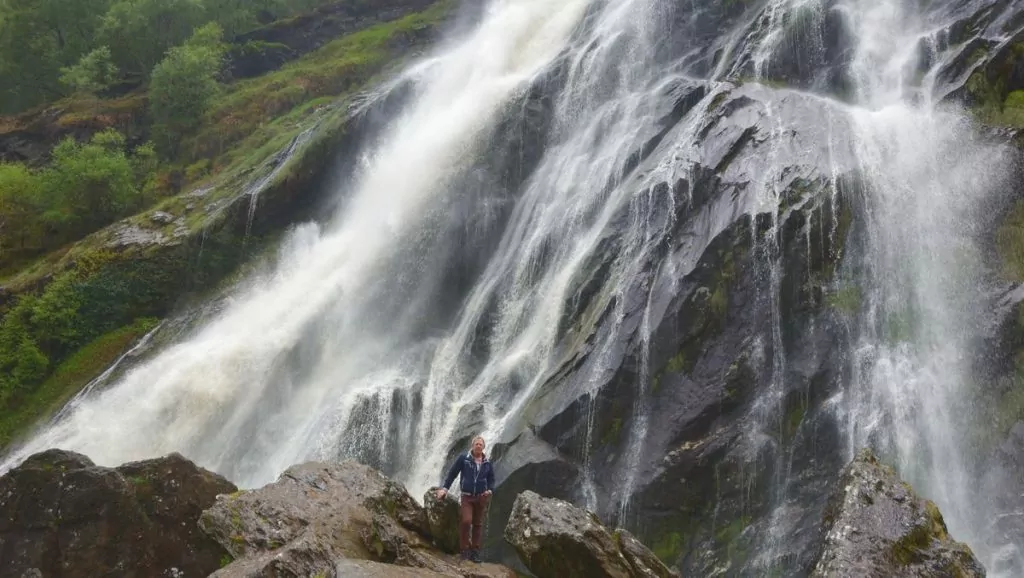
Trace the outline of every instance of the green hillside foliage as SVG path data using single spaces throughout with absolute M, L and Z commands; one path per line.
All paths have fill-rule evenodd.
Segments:
M 0 138 L 5 134 L 65 135 L 54 139 L 43 157 L 25 162 L 0 162 L 0 448 L 57 408 L 149 330 L 185 293 L 211 287 L 238 267 L 261 240 L 242 238 L 236 228 L 220 225 L 207 235 L 213 213 L 189 209 L 196 201 L 187 194 L 199 186 L 208 191 L 202 203 L 226 202 L 266 170 L 264 165 L 300 133 L 315 125 L 328 133 L 315 137 L 273 183 L 285 200 L 301 192 L 313 174 L 312 164 L 327 164 L 332 143 L 343 136 L 344 100 L 372 82 L 449 13 L 453 0 L 439 0 L 430 9 L 343 35 L 260 76 L 232 82 L 225 74 L 231 37 L 264 25 L 291 26 L 291 16 L 329 2 L 321 0 L 0 0 L 0 74 L 12 82 L 0 86 L 0 113 L 27 112 L 0 117 Z M 109 247 L 111 225 L 120 222 L 185 241 L 127 250 Z M 187 218 L 160 226 L 145 216 L 157 208 Z

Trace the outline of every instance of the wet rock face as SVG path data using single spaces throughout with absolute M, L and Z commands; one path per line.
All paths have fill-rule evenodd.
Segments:
M 275 482 L 260 489 L 223 496 L 200 517 L 200 527 L 228 550 L 235 561 L 213 575 L 218 577 L 295 576 L 448 576 L 514 577 L 510 569 L 488 564 L 459 565 L 455 558 L 434 547 L 435 543 L 446 546 L 451 536 L 442 525 L 449 520 L 451 504 L 432 504 L 431 513 L 418 505 L 402 486 L 370 467 L 349 461 L 339 464 L 308 463 L 290 467 Z M 361 563 L 356 560 L 383 563 L 389 566 Z M 444 533 L 435 539 L 431 528 Z
M 645 577 L 669 578 L 678 576 L 657 559 L 654 554 L 630 534 L 622 530 L 611 532 L 603 526 L 594 514 L 577 508 L 565 501 L 542 497 L 527 490 L 517 497 L 504 534 L 506 540 L 515 547 L 525 565 L 539 578 L 558 578 L 573 576 L 620 578 Z
M 226 552 L 215 542 L 201 532 L 195 523 L 203 509 L 213 504 L 216 495 L 237 489 L 230 482 L 193 464 L 178 454 L 111 468 L 95 466 L 87 456 L 60 450 L 51 450 L 33 455 L 0 479 L 0 577 L 18 577 L 35 574 L 50 577 L 89 577 L 111 575 L 130 577 L 175 576 L 179 578 L 205 576 L 219 568 Z
M 920 497 L 888 467 L 882 465 L 869 450 L 863 450 L 843 472 L 825 511 L 824 525 L 825 539 L 821 557 L 811 574 L 813 578 L 856 576 L 959 577 L 985 577 L 985 570 L 966 545 L 956 542 L 949 536 L 941 514 L 935 504 Z

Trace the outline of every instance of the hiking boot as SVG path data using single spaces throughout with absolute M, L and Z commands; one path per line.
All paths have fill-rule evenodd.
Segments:
M 467 561 L 471 560 L 471 551 L 469 550 L 464 550 L 460 552 L 460 561 Z
M 482 563 L 480 556 L 479 550 L 471 550 L 469 556 L 469 560 L 475 563 Z

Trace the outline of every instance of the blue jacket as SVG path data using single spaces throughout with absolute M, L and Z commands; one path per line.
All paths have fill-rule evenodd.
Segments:
M 457 475 L 461 475 L 461 492 L 473 495 L 479 495 L 488 490 L 494 491 L 494 473 L 492 463 L 484 456 L 482 463 L 478 467 L 472 455 L 468 452 L 459 456 L 451 467 L 443 485 L 445 489 L 449 490 Z

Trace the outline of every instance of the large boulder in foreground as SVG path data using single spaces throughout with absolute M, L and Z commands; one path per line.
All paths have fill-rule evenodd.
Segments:
M 506 540 L 515 548 L 524 564 L 539 578 L 565 578 L 571 576 L 622 578 L 677 578 L 678 574 L 669 569 L 648 549 L 625 530 L 608 531 L 593 513 L 580 509 L 565 501 L 542 497 L 531 491 L 525 491 L 517 497 L 504 535 Z
M 217 494 L 234 492 L 237 488 L 222 477 L 201 468 L 178 454 L 111 468 L 96 466 L 88 457 L 71 452 L 53 449 L 33 455 L 0 478 L 0 577 L 44 576 L 65 578 L 102 576 L 141 577 L 173 576 L 177 578 L 204 577 L 220 567 L 228 552 L 200 531 L 196 523 L 202 511 L 214 504 Z
M 450 553 L 458 553 L 460 545 L 460 504 L 449 492 L 444 498 L 438 499 L 436 495 L 437 488 L 432 488 L 424 494 L 423 502 L 425 507 L 429 534 L 431 535 L 434 545 L 443 551 Z
M 230 552 L 235 561 L 213 575 L 219 578 L 236 577 L 331 576 L 435 576 L 497 578 L 514 578 L 515 574 L 507 568 L 489 564 L 459 563 L 456 558 L 437 549 L 433 544 L 427 512 L 408 493 L 404 486 L 391 480 L 373 468 L 351 461 L 340 463 L 306 463 L 290 467 L 273 483 L 259 489 L 223 496 L 200 517 L 200 526 Z M 370 561 L 384 564 L 362 564 L 354 561 Z
M 935 504 L 918 496 L 892 469 L 881 464 L 870 450 L 863 450 L 842 472 L 835 492 L 826 507 L 824 518 L 825 541 L 821 557 L 811 575 L 815 578 L 835 578 L 851 576 L 874 577 L 936 577 L 979 578 L 986 576 L 985 570 L 967 546 L 951 539 L 941 514 Z

